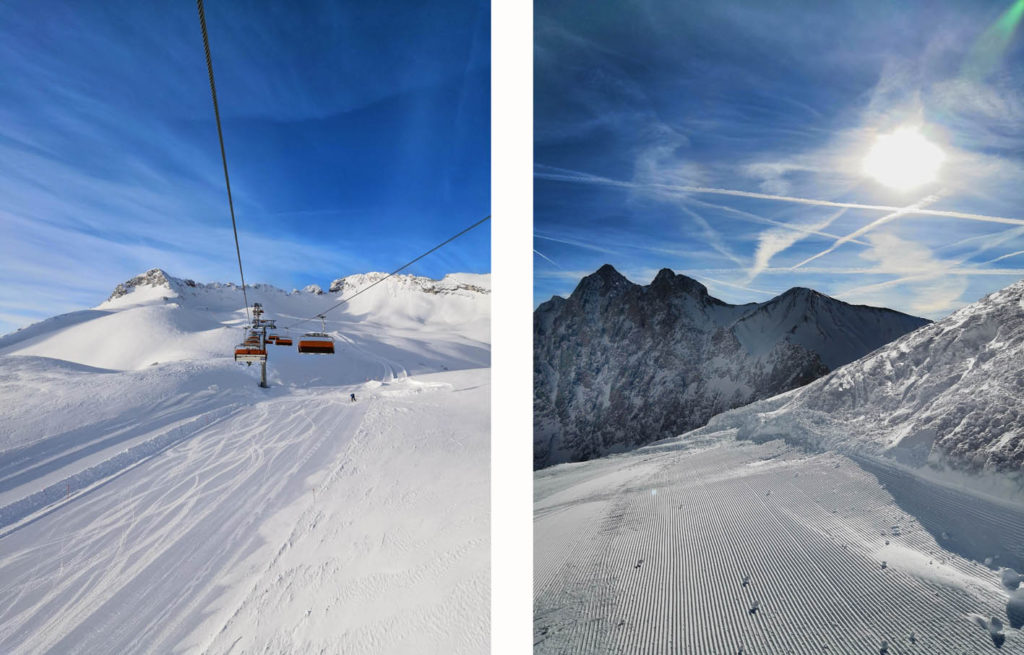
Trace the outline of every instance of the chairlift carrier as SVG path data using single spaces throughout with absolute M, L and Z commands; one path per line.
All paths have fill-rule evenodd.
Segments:
M 326 332 L 324 314 L 316 316 L 321 319 L 322 327 L 321 333 L 313 332 L 304 334 L 299 340 L 298 349 L 299 353 L 304 354 L 324 354 L 333 355 L 335 351 L 333 339 Z

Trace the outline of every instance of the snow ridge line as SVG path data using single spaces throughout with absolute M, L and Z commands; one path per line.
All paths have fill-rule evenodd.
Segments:
M 53 483 L 41 490 L 0 508 L 0 529 L 6 528 L 44 510 L 56 508 L 68 499 L 71 493 L 76 497 L 87 491 L 120 475 L 153 456 L 157 455 L 238 411 L 240 405 L 232 404 L 200 415 L 133 446 L 93 466 Z M 0 539 L 11 533 L 14 529 L 0 532 Z

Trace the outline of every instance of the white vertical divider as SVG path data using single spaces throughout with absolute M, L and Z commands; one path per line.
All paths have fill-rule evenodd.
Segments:
M 492 4 L 492 284 L 492 384 L 491 487 L 492 653 L 532 653 L 532 584 L 533 574 L 532 513 L 532 298 L 533 135 L 533 0 L 495 0 Z

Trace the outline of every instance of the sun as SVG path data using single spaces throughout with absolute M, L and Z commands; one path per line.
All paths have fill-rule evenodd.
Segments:
M 935 180 L 945 156 L 941 149 L 922 135 L 916 127 L 903 127 L 889 134 L 879 136 L 864 160 L 863 165 L 864 173 L 886 186 L 901 191 L 909 191 Z

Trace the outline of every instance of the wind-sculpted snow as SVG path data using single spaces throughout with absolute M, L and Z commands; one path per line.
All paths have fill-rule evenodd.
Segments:
M 913 332 L 879 350 L 800 389 L 715 417 L 701 433 L 735 429 L 741 438 L 760 440 L 784 438 L 791 442 L 854 453 L 883 454 L 913 466 L 929 465 L 938 470 L 948 467 L 972 473 L 995 472 L 1021 486 L 1024 479 L 1024 282 L 1018 282 L 954 313 L 947 318 Z
M 584 463 L 557 466 L 535 472 L 535 595 L 534 640 L 536 653 L 693 653 L 729 655 L 763 653 L 927 653 L 931 655 L 995 652 L 1024 652 L 1024 635 L 1011 626 L 1024 620 L 1024 606 L 1007 584 L 1004 566 L 1024 560 L 1024 508 L 921 480 L 898 483 L 899 471 L 872 474 L 841 454 L 809 454 L 778 441 L 760 444 L 734 440 L 721 433 L 661 444 Z M 957 531 L 969 530 L 977 543 L 991 548 L 983 561 L 967 558 L 949 547 L 965 537 Z M 920 521 L 911 510 L 930 507 Z
M 697 428 L 721 412 L 804 385 L 927 322 L 886 309 L 849 305 L 806 289 L 793 289 L 766 303 L 733 306 L 712 298 L 701 283 L 665 269 L 646 287 L 633 284 L 608 265 L 582 280 L 569 299 L 554 298 L 538 307 L 534 315 L 534 358 L 535 466 L 588 459 L 611 452 L 618 452 Z
M 183 652 L 478 653 L 489 649 L 489 294 L 460 288 L 453 294 L 425 292 L 421 285 L 390 279 L 357 298 L 363 302 L 328 315 L 327 330 L 337 342 L 335 356 L 301 356 L 293 348 L 269 346 L 268 390 L 256 387 L 258 371 L 232 362 L 233 347 L 242 337 L 245 318 L 240 289 L 231 285 L 188 283 L 156 270 L 133 279 L 98 309 L 52 318 L 0 339 L 0 653 L 106 653 Z M 333 297 L 256 285 L 248 291 L 282 327 L 323 310 Z M 297 336 L 320 322 L 280 332 Z

